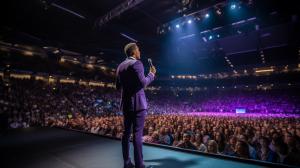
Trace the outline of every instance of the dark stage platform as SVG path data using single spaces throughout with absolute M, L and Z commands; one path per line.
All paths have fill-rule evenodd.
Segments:
M 0 150 L 2 154 L 1 163 L 0 167 L 7 168 L 17 167 L 28 168 L 122 168 L 122 162 L 121 145 L 120 141 L 90 134 L 56 128 L 28 128 L 30 129 L 14 130 L 0 137 Z M 249 168 L 270 167 L 270 165 L 261 165 L 253 163 L 238 161 L 202 154 L 190 152 L 178 151 L 158 146 L 144 145 L 144 158 L 146 165 L 153 165 L 153 168 L 230 168 Z

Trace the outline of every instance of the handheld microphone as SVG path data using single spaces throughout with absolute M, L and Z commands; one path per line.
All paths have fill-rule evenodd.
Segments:
M 151 58 L 148 58 L 148 62 L 151 68 L 152 66 L 153 68 L 152 59 Z

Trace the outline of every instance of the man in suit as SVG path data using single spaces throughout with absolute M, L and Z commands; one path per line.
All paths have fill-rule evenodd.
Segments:
M 122 148 L 124 163 L 124 168 L 130 168 L 134 167 L 129 156 L 129 146 L 131 131 L 131 127 L 133 131 L 134 160 L 135 160 L 135 168 L 146 168 L 143 161 L 142 146 L 142 140 L 144 124 L 146 113 L 147 107 L 147 103 L 145 95 L 144 88 L 148 86 L 154 79 L 156 71 L 155 67 L 151 66 L 148 75 L 145 77 L 143 64 L 140 60 L 140 54 L 139 47 L 134 43 L 130 43 L 125 46 L 124 51 L 127 57 L 125 61 L 120 64 L 117 69 L 117 73 L 116 88 L 121 91 L 121 101 L 120 108 L 123 112 L 124 120 L 124 127 L 122 139 Z

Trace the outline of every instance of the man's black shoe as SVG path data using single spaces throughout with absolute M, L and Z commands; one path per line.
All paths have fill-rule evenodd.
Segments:
M 125 164 L 124 168 L 134 168 L 136 166 L 134 164 L 130 163 L 126 165 Z

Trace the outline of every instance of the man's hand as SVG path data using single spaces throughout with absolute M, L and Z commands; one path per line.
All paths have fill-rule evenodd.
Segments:
M 150 70 L 149 71 L 155 75 L 156 73 L 156 68 L 154 66 L 150 66 Z

